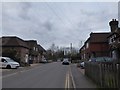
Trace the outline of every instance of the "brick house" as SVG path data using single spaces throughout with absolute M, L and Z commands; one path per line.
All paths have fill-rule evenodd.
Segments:
M 44 59 L 46 55 L 46 51 L 42 46 L 38 44 L 38 52 L 39 50 L 38 58 L 38 62 L 39 62 L 43 59 Z
M 5 56 L 13 58 L 13 57 L 17 57 L 19 63 L 20 62 L 31 64 L 34 63 L 39 63 L 42 58 L 45 54 L 46 51 L 45 50 L 41 45 L 37 44 L 37 41 L 35 40 L 24 40 L 18 37 L 14 36 L 4 36 L 0 38 L 1 43 L 0 48 L 1 46 L 0 51 L 1 51 L 0 54 L 1 56 Z M 11 53 L 15 53 L 15 55 L 13 54 Z
M 120 59 L 120 28 L 118 26 L 119 22 L 115 19 L 111 19 L 113 20 L 109 22 L 110 27 L 111 31 L 110 35 L 108 37 L 109 45 L 110 47 L 109 46 L 110 52 L 110 56 L 114 59 Z
M 27 40 L 25 41 L 29 47 L 29 62 L 30 64 L 35 63 L 39 63 L 42 59 L 42 57 L 44 57 L 46 51 L 42 46 L 38 44 L 36 40 Z
M 80 49 L 79 51 L 81 59 L 84 60 L 86 59 L 85 54 L 85 45 L 83 45 Z
M 30 64 L 35 63 L 39 62 L 38 61 L 38 54 L 39 54 L 38 50 L 37 41 L 35 40 L 28 40 L 26 41 L 25 41 L 29 47 L 29 62 Z
M 0 46 L 2 50 L 2 56 L 11 56 L 7 54 L 13 54 L 11 52 L 15 51 L 16 53 L 16 55 L 15 56 L 19 58 L 19 61 L 17 62 L 23 62 L 28 63 L 29 48 L 26 43 L 25 41 L 18 37 L 14 36 L 4 36 L 6 37 L 1 37 L 0 39 L 2 40 L 2 44 Z
M 107 38 L 109 35 L 109 33 L 91 33 L 90 36 L 85 42 L 83 46 L 80 50 L 81 59 L 86 60 L 87 60 L 93 57 L 96 57 L 109 56 L 109 47 L 108 43 Z

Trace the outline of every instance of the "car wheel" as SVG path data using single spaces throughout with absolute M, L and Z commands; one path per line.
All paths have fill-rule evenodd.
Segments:
M 9 65 L 8 64 L 6 68 L 8 69 L 11 69 L 11 66 Z

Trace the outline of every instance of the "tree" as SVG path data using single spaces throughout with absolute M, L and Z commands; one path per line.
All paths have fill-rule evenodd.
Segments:
M 12 59 L 16 61 L 16 62 L 20 62 L 20 54 L 17 52 L 18 51 L 12 48 L 10 49 L 6 49 L 2 51 L 2 56 L 11 58 Z

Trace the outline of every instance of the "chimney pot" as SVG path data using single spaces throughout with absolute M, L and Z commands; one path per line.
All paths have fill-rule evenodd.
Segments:
M 118 24 L 119 22 L 115 19 L 111 19 L 113 20 L 109 22 L 110 28 L 111 28 L 111 32 L 113 32 L 118 28 Z

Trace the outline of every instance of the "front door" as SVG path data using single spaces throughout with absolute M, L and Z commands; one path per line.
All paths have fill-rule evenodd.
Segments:
M 25 62 L 28 63 L 28 54 L 26 54 L 25 57 Z

